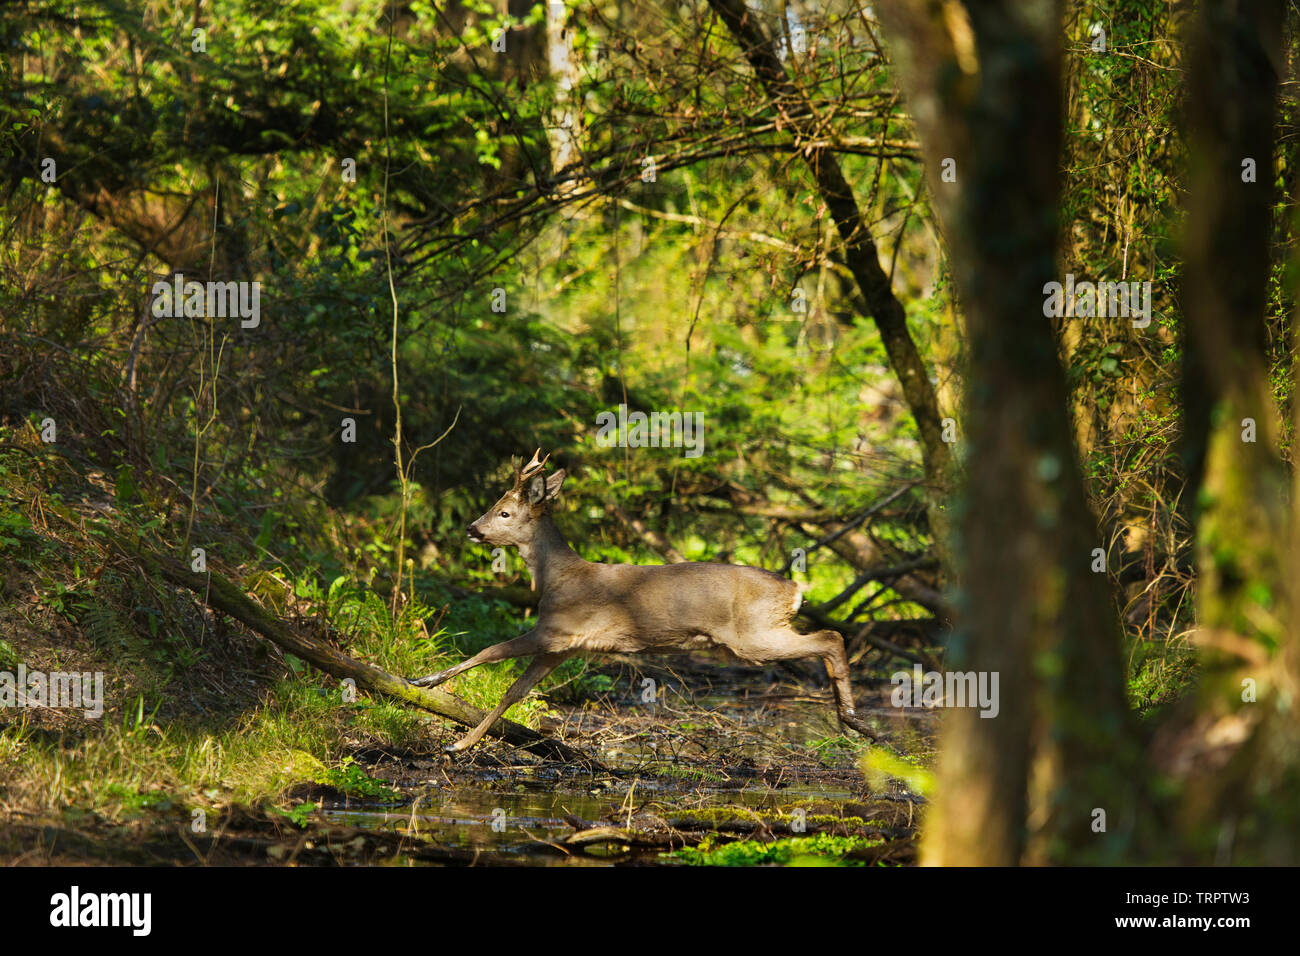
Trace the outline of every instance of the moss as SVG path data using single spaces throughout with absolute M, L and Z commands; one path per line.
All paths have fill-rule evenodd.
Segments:
M 879 838 L 818 834 L 813 836 L 785 838 L 766 843 L 755 841 L 718 842 L 713 838 L 706 838 L 700 845 L 671 852 L 664 856 L 692 865 L 726 866 L 785 865 L 866 865 L 866 861 L 853 859 L 848 854 L 882 845 L 885 841 Z

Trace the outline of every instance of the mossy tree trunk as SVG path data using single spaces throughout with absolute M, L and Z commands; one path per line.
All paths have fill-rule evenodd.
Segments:
M 945 716 L 937 798 L 927 825 L 923 859 L 930 864 L 961 865 L 1123 858 L 1141 790 L 1139 756 L 1124 692 L 1118 620 L 1105 575 L 1092 571 L 1093 549 L 1102 546 L 1086 501 L 1068 413 L 1069 396 L 1050 320 L 1044 315 L 1045 283 L 1060 280 L 1056 263 L 1062 114 L 1059 10 L 1051 0 L 958 5 L 894 0 L 881 8 L 924 147 L 931 186 L 945 229 L 970 340 L 967 386 L 966 475 L 956 540 L 960 589 L 958 632 L 949 648 L 950 669 L 999 672 L 1001 709 L 996 719 L 982 718 L 974 708 L 954 709 Z M 1107 832 L 1093 832 L 1096 810 L 1106 811 Z
M 1296 506 L 1287 502 L 1289 474 L 1279 452 L 1280 414 L 1270 386 L 1265 319 L 1270 268 L 1276 111 L 1285 9 L 1280 0 L 1202 2 L 1190 37 L 1188 119 L 1191 156 L 1183 294 L 1190 373 L 1183 387 L 1208 414 L 1191 419 L 1186 439 L 1192 455 L 1204 461 L 1203 481 L 1196 504 L 1197 610 L 1203 668 L 1193 750 L 1199 771 L 1188 781 L 1181 826 L 1193 859 L 1212 853 L 1228 861 L 1243 817 L 1274 817 L 1263 829 L 1272 839 L 1252 845 L 1250 833 L 1242 832 L 1245 853 L 1257 862 L 1294 863 L 1300 858 L 1300 809 L 1287 807 L 1297 781 L 1297 639 L 1294 610 L 1298 583 Z

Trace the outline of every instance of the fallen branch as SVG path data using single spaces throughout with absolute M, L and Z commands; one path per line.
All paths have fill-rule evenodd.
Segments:
M 563 840 L 565 845 L 582 847 L 604 844 L 614 844 L 622 846 L 673 849 L 684 845 L 685 841 L 680 837 L 668 832 L 641 831 L 609 826 L 599 826 L 573 833 Z

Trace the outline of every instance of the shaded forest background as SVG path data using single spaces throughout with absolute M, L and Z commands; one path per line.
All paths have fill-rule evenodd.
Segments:
M 227 662 L 255 656 L 248 633 L 134 569 L 107 539 L 123 535 L 186 561 L 198 545 L 211 565 L 286 618 L 345 627 L 384 667 L 411 675 L 449 648 L 444 633 L 505 628 L 534 599 L 515 555 L 502 566 L 462 531 L 500 493 L 512 457 L 544 447 L 572 473 L 558 521 L 585 558 L 609 561 L 717 560 L 762 566 L 808 583 L 807 624 L 839 629 L 863 672 L 920 664 L 1001 673 L 1001 716 L 954 710 L 945 719 L 923 852 L 930 863 L 1300 862 L 1298 520 L 1294 470 L 1296 11 L 1280 3 L 825 2 L 349 2 L 54 3 L 13 2 L 0 11 L 0 210 L 0 663 L 72 660 L 89 648 L 113 668 L 113 713 L 177 718 L 256 693 L 233 685 Z M 596 415 L 616 407 L 704 413 L 704 453 L 600 446 Z M 261 321 L 155 315 L 152 286 L 178 272 L 190 280 L 260 282 Z M 1044 316 L 1044 283 L 1076 280 L 1150 282 L 1152 317 Z M 11 799 L 71 801 L 67 780 L 17 781 L 31 740 L 12 727 L 0 739 Z M 380 713 L 377 733 L 417 733 L 396 710 Z M 527 721 L 545 709 L 533 700 L 512 712 Z M 501 601 L 467 596 L 494 585 Z

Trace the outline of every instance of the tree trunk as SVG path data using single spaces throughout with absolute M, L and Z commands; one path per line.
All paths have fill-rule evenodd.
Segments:
M 1196 527 L 1198 636 L 1204 662 L 1194 767 L 1184 802 L 1183 829 L 1196 858 L 1230 845 L 1240 815 L 1273 811 L 1295 798 L 1272 789 L 1296 772 L 1297 638 L 1293 616 L 1297 583 L 1297 523 L 1287 504 L 1289 473 L 1279 454 L 1279 413 L 1270 387 L 1265 318 L 1269 280 L 1275 115 L 1285 6 L 1278 0 L 1202 2 L 1190 43 L 1188 117 L 1192 161 L 1185 245 L 1184 300 L 1191 375 L 1183 385 L 1205 409 L 1187 438 L 1193 455 L 1205 461 Z M 1265 828 L 1270 840 L 1252 848 L 1255 862 L 1296 863 L 1300 821 L 1293 810 L 1284 820 L 1285 840 L 1275 827 Z M 1254 697 L 1244 692 L 1247 680 L 1254 685 Z
M 564 3 L 548 0 L 546 7 L 546 32 L 549 72 L 555 88 L 555 104 L 551 112 L 551 123 L 547 130 L 552 176 L 560 181 L 556 188 L 557 195 L 562 198 L 574 193 L 579 187 L 578 172 L 581 165 L 584 134 L 583 103 L 578 89 L 581 78 L 573 47 L 573 28 L 570 22 L 570 10 Z
M 967 420 L 968 462 L 957 557 L 960 597 L 958 631 L 949 648 L 949 667 L 1000 674 L 1000 714 L 988 720 L 972 708 L 954 709 L 945 718 L 937 797 L 929 819 L 923 851 L 927 864 L 1016 864 L 1026 856 L 1036 862 L 1120 858 L 1124 842 L 1092 831 L 1097 808 L 1106 811 L 1108 832 L 1135 813 L 1138 754 L 1123 690 L 1118 621 L 1105 576 L 1091 571 L 1093 549 L 1102 546 L 1085 497 L 1068 415 L 1068 393 L 1050 321 L 1044 314 L 1045 284 L 1059 279 L 1056 259 L 1062 107 L 1058 9 L 1050 0 L 936 6 L 917 0 L 893 0 L 882 9 L 924 147 L 933 195 L 946 226 L 956 282 L 970 335 Z M 945 163 L 956 181 L 943 182 Z

